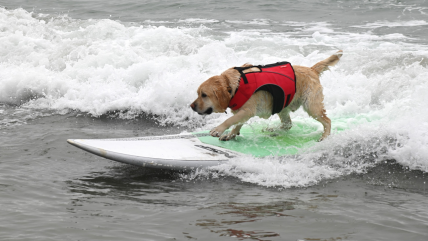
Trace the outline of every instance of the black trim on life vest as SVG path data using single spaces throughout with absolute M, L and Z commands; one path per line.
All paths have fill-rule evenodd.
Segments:
M 246 74 L 242 72 L 247 69 L 254 67 L 253 66 L 249 66 L 247 67 L 234 67 L 234 69 L 236 69 L 240 74 L 240 75 L 244 81 L 245 84 L 248 84 L 248 81 L 245 75 Z
M 285 96 L 284 91 L 280 86 L 273 84 L 267 84 L 258 88 L 255 92 L 262 90 L 269 92 L 272 96 L 273 98 L 272 115 L 273 115 L 280 112 L 284 107 L 283 105 L 284 105 Z M 290 95 L 288 95 L 287 103 L 289 101 Z
M 263 68 L 269 68 L 278 66 L 283 65 L 289 64 L 289 62 L 287 61 L 282 61 L 284 62 L 279 62 L 271 64 L 266 65 L 262 65 L 256 66 L 254 67 L 259 67 L 260 69 Z
M 238 71 L 243 79 L 245 84 L 248 84 L 248 81 L 245 75 L 247 74 L 243 73 L 244 70 L 249 69 L 255 67 L 259 69 L 260 71 L 258 72 L 263 72 L 263 68 L 269 68 L 278 66 L 282 65 L 286 65 L 290 63 L 287 61 L 282 61 L 284 62 L 279 62 L 271 64 L 265 65 L 250 66 L 244 67 L 234 67 L 234 69 Z M 293 69 L 293 70 L 294 75 L 296 74 L 294 72 L 294 68 Z M 291 77 L 286 76 L 289 78 Z M 295 78 L 295 76 L 294 76 L 294 80 Z M 291 64 L 290 65 L 292 68 Z

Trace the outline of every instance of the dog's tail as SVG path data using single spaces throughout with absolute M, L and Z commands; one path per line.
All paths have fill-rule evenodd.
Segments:
M 312 69 L 318 73 L 319 75 L 323 73 L 324 71 L 329 69 L 328 66 L 333 66 L 337 63 L 339 62 L 340 58 L 343 54 L 343 51 L 341 50 L 335 53 L 335 54 L 324 60 L 319 62 L 310 68 Z

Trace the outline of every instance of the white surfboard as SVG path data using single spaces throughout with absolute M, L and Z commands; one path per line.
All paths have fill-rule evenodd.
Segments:
M 318 123 L 313 123 L 305 121 L 295 121 L 293 128 L 286 132 L 274 133 L 267 132 L 263 130 L 263 125 L 252 124 L 251 126 L 244 126 L 234 140 L 228 141 L 220 141 L 218 137 L 211 137 L 207 131 L 191 134 L 128 138 L 110 139 L 69 139 L 68 143 L 94 154 L 116 161 L 139 166 L 162 169 L 181 170 L 185 170 L 215 166 L 227 162 L 232 158 L 249 156 L 258 157 L 296 155 L 305 152 L 310 147 L 314 145 L 321 135 Z
M 67 142 L 77 147 L 89 152 L 105 158 L 120 162 L 139 166 L 162 169 L 179 170 L 191 170 L 197 168 L 201 168 L 218 165 L 229 161 L 229 159 L 246 155 L 241 153 L 236 152 L 219 147 L 203 143 L 198 139 L 198 135 L 208 135 L 206 134 L 182 134 L 180 135 L 157 136 L 151 137 L 123 138 L 115 139 L 69 139 Z

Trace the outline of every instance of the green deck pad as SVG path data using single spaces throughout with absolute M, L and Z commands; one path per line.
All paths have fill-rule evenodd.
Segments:
M 245 124 L 242 128 L 239 136 L 232 140 L 228 141 L 221 141 L 216 137 L 206 136 L 198 137 L 201 142 L 246 154 L 252 155 L 256 157 L 292 155 L 302 153 L 308 148 L 316 144 L 322 133 L 322 125 L 316 121 L 310 120 L 301 120 L 297 121 L 293 121 L 293 127 L 288 131 L 278 129 L 279 121 L 268 126 L 262 123 Z M 272 126 L 274 128 L 274 132 L 262 130 Z M 208 131 L 198 132 L 201 133 L 208 133 Z
M 198 137 L 201 142 L 246 154 L 252 155 L 256 157 L 277 156 L 301 154 L 306 152 L 317 143 L 323 132 L 323 126 L 318 122 L 310 118 L 299 118 L 293 119 L 293 127 L 288 131 L 281 130 L 278 128 L 280 124 L 279 120 L 269 122 L 265 121 L 249 124 L 245 124 L 242 128 L 239 136 L 229 141 L 220 141 L 218 137 L 204 136 Z M 375 116 L 369 116 L 362 114 L 352 117 L 333 118 L 331 133 L 337 133 L 358 125 L 370 122 L 378 118 Z M 264 130 L 264 129 L 273 127 L 273 132 Z M 207 133 L 210 131 L 197 132 L 200 133 Z

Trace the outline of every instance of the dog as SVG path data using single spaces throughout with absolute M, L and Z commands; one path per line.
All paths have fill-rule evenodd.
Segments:
M 221 124 L 210 131 L 210 136 L 217 137 L 223 141 L 228 141 L 240 134 L 240 130 L 244 123 L 254 116 L 258 116 L 265 119 L 274 114 L 273 109 L 276 105 L 281 107 L 282 103 L 276 104 L 272 93 L 264 89 L 256 90 L 243 105 L 238 108 L 233 108 L 230 103 L 237 94 L 237 91 L 245 86 L 247 77 L 253 73 L 271 72 L 263 69 L 267 66 L 256 66 L 248 64 L 239 67 L 229 68 L 220 75 L 211 77 L 200 85 L 197 91 L 198 97 L 190 106 L 195 112 L 201 115 L 208 115 L 212 113 L 224 113 L 228 107 L 232 107 L 232 112 L 234 115 L 226 120 Z M 273 68 L 284 68 L 288 66 L 294 70 L 294 81 L 292 74 L 288 74 L 289 79 L 293 80 L 295 86 L 293 96 L 290 102 L 283 105 L 279 112 L 277 113 L 281 121 L 281 129 L 288 130 L 293 126 L 290 117 L 290 111 L 294 112 L 302 106 L 305 111 L 313 118 L 323 125 L 324 131 L 319 141 L 323 140 L 329 136 L 331 129 L 331 120 L 327 117 L 323 102 L 324 97 L 319 77 L 330 66 L 334 66 L 340 59 L 343 54 L 341 50 L 335 54 L 311 67 L 292 65 L 286 62 L 281 63 Z M 235 126 L 228 134 L 224 131 L 232 126 Z M 293 89 L 292 84 L 289 88 Z

